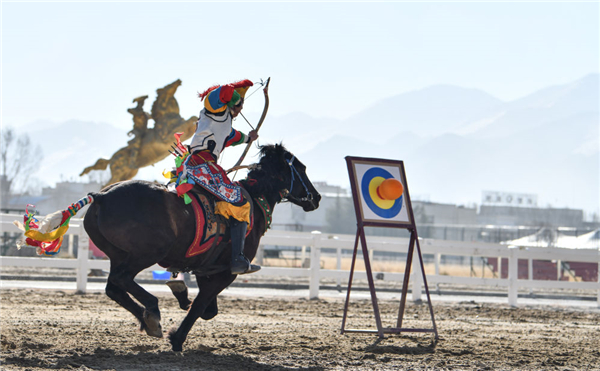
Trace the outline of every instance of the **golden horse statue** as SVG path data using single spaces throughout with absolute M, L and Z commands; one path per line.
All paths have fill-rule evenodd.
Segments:
M 107 184 L 112 184 L 116 182 L 132 179 L 137 173 L 139 169 L 156 163 L 169 156 L 169 151 L 174 140 L 173 134 L 180 132 L 184 133 L 181 137 L 181 141 L 189 140 L 195 131 L 195 124 L 198 119 L 195 115 L 186 121 L 179 115 L 179 106 L 174 96 L 177 89 L 181 84 L 181 79 L 157 90 L 157 97 L 151 108 L 151 114 L 143 110 L 144 103 L 148 96 L 141 96 L 132 101 L 138 105 L 127 110 L 133 115 L 134 128 L 127 134 L 135 137 L 128 142 L 127 146 L 116 151 L 110 159 L 98 159 L 94 165 L 85 168 L 79 176 L 83 176 L 93 170 L 104 170 L 110 166 L 111 178 Z M 154 128 L 148 128 L 148 119 L 154 119 Z

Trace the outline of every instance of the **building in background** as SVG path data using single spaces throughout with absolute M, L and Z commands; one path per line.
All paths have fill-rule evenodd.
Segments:
M 575 236 L 583 234 L 600 227 L 600 223 L 585 221 L 583 210 L 563 208 L 541 208 L 537 206 L 537 195 L 505 192 L 483 191 L 481 206 L 466 206 L 425 201 L 412 201 L 413 212 L 420 237 L 446 240 L 500 242 L 520 238 L 536 232 L 541 228 L 553 228 Z M 314 182 L 315 188 L 320 192 L 322 197 L 319 209 L 306 214 L 300 207 L 287 203 L 282 203 L 276 206 L 273 218 L 273 228 L 278 230 L 309 231 L 317 230 L 329 233 L 352 234 L 356 233 L 356 219 L 350 191 L 338 186 L 329 185 L 325 182 Z M 385 236 L 406 236 L 408 232 L 404 230 L 391 228 L 366 228 L 367 234 Z
M 351 198 L 349 191 L 341 187 L 337 186 L 329 185 L 325 182 L 313 182 L 313 184 L 322 197 L 319 208 L 310 212 L 305 212 L 300 207 L 288 202 L 279 203 L 274 210 L 272 228 L 278 230 L 301 231 L 312 231 L 316 230 L 323 231 L 328 224 L 327 215 L 327 210 L 338 210 L 341 203 L 348 202 Z M 355 219 L 352 225 L 356 225 Z
M 74 182 L 58 182 L 55 187 L 43 187 L 41 195 L 8 195 L 2 198 L 2 208 L 3 212 L 16 211 L 21 212 L 28 205 L 34 205 L 40 215 L 46 215 L 56 211 L 65 209 L 73 203 L 85 196 L 90 192 L 98 192 L 101 188 L 101 184 L 97 182 L 84 183 Z

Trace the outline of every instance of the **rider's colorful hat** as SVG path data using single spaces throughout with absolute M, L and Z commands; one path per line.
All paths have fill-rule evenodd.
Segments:
M 254 85 L 251 81 L 246 79 L 246 80 L 239 81 L 231 84 L 213 86 L 198 96 L 204 101 L 204 105 L 207 110 L 212 113 L 217 113 L 225 111 L 227 107 L 232 107 L 240 103 L 244 97 L 249 87 Z

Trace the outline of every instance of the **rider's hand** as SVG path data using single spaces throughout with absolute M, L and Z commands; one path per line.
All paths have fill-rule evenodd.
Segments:
M 249 136 L 251 142 L 256 140 L 259 137 L 257 131 L 255 130 L 253 130 L 248 133 L 248 137 Z

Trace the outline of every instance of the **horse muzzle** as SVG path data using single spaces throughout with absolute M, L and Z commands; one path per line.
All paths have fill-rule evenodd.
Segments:
M 309 193 L 307 196 L 301 199 L 302 203 L 302 207 L 305 212 L 316 210 L 319 206 L 319 202 L 320 204 L 321 197 L 319 193 L 317 193 L 313 197 L 313 193 Z

